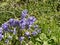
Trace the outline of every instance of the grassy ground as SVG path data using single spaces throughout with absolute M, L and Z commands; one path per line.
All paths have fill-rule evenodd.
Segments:
M 37 19 L 36 25 L 37 23 L 41 29 L 42 27 L 42 34 L 41 32 L 40 37 L 37 38 L 41 38 L 42 41 L 39 42 L 39 39 L 37 39 L 38 41 L 37 43 L 36 41 L 34 45 L 60 45 L 60 1 L 58 0 L 38 0 L 40 1 L 36 0 L 32 0 L 34 1 L 30 0 L 29 1 L 27 0 L 24 1 L 24 0 L 23 1 L 19 0 L 14 0 L 16 1 L 10 0 L 11 1 L 7 0 L 1 0 L 0 3 L 0 25 L 5 22 L 11 18 L 16 18 L 16 17 L 20 18 L 21 15 L 21 11 L 25 9 L 28 9 L 29 13 L 28 11 L 29 15 L 34 15 Z M 43 43 L 42 44 L 42 42 L 43 42 Z M 32 45 L 32 44 L 31 43 L 31 45 Z

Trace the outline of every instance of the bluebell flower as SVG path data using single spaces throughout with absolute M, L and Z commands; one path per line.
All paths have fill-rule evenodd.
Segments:
M 6 39 L 5 42 L 6 43 L 8 44 L 9 43 L 9 39 Z
M 25 28 L 26 23 L 26 19 L 24 18 L 20 20 L 19 24 L 21 28 Z
M 26 18 L 24 18 L 20 20 L 20 24 L 22 25 L 26 25 Z
M 0 42 L 2 40 L 3 36 L 4 35 L 0 34 Z
M 9 21 L 10 26 L 15 26 L 15 21 L 12 17 Z
M 19 21 L 17 20 L 15 20 L 15 25 L 19 25 Z
M 25 35 L 29 36 L 31 34 L 29 32 L 25 32 Z
M 14 28 L 13 34 L 15 35 L 17 32 L 16 33 L 16 28 Z
M 41 33 L 42 28 L 41 30 L 41 28 L 36 31 L 39 33 Z
M 41 33 L 41 28 L 40 30 L 35 30 L 38 32 L 36 33 Z
M 19 39 L 20 41 L 24 40 L 25 37 L 21 36 Z
M 34 27 L 35 29 L 38 28 L 38 25 L 35 25 Z
M 21 29 L 25 29 L 25 25 L 21 25 Z
M 2 27 L 6 32 L 8 29 L 8 25 L 9 24 L 5 23 L 3 25 L 2 23 Z
M 32 34 L 34 36 L 36 36 L 38 33 L 35 31 L 33 31 Z
M 0 33 L 1 35 L 3 31 L 1 30 L 3 30 L 1 26 L 0 29 Z
M 30 16 L 28 19 L 31 21 L 34 21 L 32 22 L 36 21 L 36 18 L 34 16 Z
M 12 17 L 10 20 L 9 18 L 9 23 L 13 23 L 14 21 L 14 19 Z
M 22 17 L 21 15 L 22 18 L 26 17 L 26 16 L 28 12 L 29 11 L 25 9 L 25 10 L 22 11 Z
M 32 16 L 28 18 L 27 21 L 27 25 L 32 25 L 36 20 L 36 18 Z

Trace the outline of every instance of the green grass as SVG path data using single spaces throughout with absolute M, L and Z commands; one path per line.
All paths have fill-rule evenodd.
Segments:
M 38 24 L 41 29 L 42 27 L 42 33 L 40 34 L 39 35 L 36 41 L 34 39 L 35 42 L 35 44 L 34 43 L 34 42 L 28 42 L 32 44 L 31 45 L 58 45 L 60 44 L 60 9 L 59 11 L 60 7 L 58 6 L 60 6 L 59 2 L 60 4 L 59 0 L 43 0 L 37 1 L 39 0 L 35 1 L 29 1 L 29 2 L 28 4 L 27 0 L 25 2 L 23 1 L 18 1 L 20 0 L 16 1 L 12 1 L 14 0 L 9 1 L 5 0 L 6 1 L 0 1 L 0 25 L 5 22 L 11 18 L 17 18 L 15 17 L 20 18 L 21 14 L 21 11 L 25 9 L 28 9 L 29 13 L 28 11 L 29 15 L 32 15 L 36 17 L 37 19 L 36 24 Z M 41 39 L 41 40 L 40 41 L 40 39 Z

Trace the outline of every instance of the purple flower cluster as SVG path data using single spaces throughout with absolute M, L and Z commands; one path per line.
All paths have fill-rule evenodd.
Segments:
M 26 16 L 28 15 L 28 11 L 26 9 L 22 11 L 21 18 L 20 20 L 14 19 L 14 18 L 9 19 L 8 21 L 3 24 L 2 24 L 2 27 L 0 28 L 0 40 L 2 40 L 2 31 L 5 32 L 7 31 L 7 32 L 12 32 L 13 35 L 17 35 L 20 41 L 24 40 L 25 37 L 31 38 L 31 37 L 36 36 L 38 33 L 41 32 L 41 30 L 38 30 L 38 25 L 36 25 L 33 28 L 37 30 L 34 30 L 30 28 L 32 27 L 32 25 L 34 25 L 34 23 L 36 21 L 36 18 L 34 16 L 30 16 L 26 18 Z M 21 35 L 18 34 L 21 33 Z M 18 28 L 18 29 L 17 28 Z M 31 29 L 31 30 L 30 29 Z M 20 32 L 19 31 L 20 31 Z M 19 32 L 19 33 L 18 33 Z M 19 35 L 19 36 L 18 35 Z
M 8 25 L 9 24 L 5 23 L 3 25 L 2 23 L 2 27 L 6 32 L 8 29 Z
M 21 18 L 25 18 L 27 16 L 28 10 L 26 9 L 22 11 L 22 15 Z

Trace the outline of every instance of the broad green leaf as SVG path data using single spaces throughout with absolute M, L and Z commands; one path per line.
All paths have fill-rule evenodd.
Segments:
M 52 45 L 47 43 L 49 42 L 46 41 L 44 41 L 43 45 Z
M 48 39 L 44 33 L 42 33 L 40 35 L 40 39 L 43 41 L 49 40 Z
M 50 38 L 54 40 L 54 42 L 58 42 L 57 38 L 54 36 L 53 36 Z
M 36 38 L 36 40 L 41 42 L 42 41 L 38 38 Z
M 35 45 L 42 45 L 38 42 L 36 42 Z

